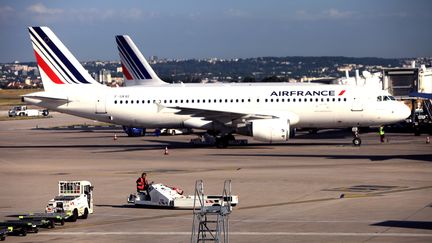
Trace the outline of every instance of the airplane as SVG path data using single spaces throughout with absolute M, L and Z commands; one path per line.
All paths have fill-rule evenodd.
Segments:
M 411 114 L 407 106 L 395 100 L 388 92 L 372 90 L 354 86 L 287 83 L 230 83 L 208 84 L 171 84 L 141 85 L 125 87 L 108 87 L 96 82 L 53 32 L 47 27 L 29 27 L 30 36 L 44 87 L 44 91 L 29 94 L 22 96 L 25 102 L 53 110 L 86 118 L 131 127 L 161 128 L 159 127 L 203 129 L 216 138 L 216 146 L 226 147 L 235 134 L 247 135 L 256 140 L 271 143 L 285 142 L 289 139 L 291 129 L 298 127 L 335 128 L 374 126 L 399 122 Z M 156 75 L 149 65 L 144 65 L 130 70 L 146 76 L 145 72 Z M 361 139 L 355 136 L 353 143 L 357 145 L 361 144 Z M 126 39 L 119 39 L 120 44 L 125 44 Z M 125 60 L 135 57 L 124 55 Z

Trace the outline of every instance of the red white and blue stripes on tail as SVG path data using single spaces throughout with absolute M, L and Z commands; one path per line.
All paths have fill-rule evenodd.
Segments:
M 116 35 L 116 41 L 121 61 L 123 73 L 125 77 L 126 81 L 126 85 L 131 84 L 140 84 L 155 85 L 166 84 L 156 74 L 132 40 L 129 36 L 125 35 Z
M 49 89 L 52 87 L 59 87 L 66 84 L 69 85 L 98 84 L 71 53 L 48 27 L 29 27 L 30 35 L 34 51 L 41 75 L 45 90 Z

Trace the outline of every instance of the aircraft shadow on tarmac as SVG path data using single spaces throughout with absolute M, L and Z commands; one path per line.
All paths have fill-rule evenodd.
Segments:
M 131 208 L 150 209 L 167 210 L 172 210 L 191 211 L 191 209 L 171 208 L 169 207 L 151 206 L 137 205 L 122 204 L 124 205 L 117 205 L 101 204 L 97 204 L 96 207 L 100 207 L 117 208 Z
M 380 223 L 370 224 L 373 226 L 378 226 L 393 227 L 404 228 L 419 229 L 423 229 L 432 230 L 432 221 L 414 221 L 396 220 L 387 220 L 389 221 L 378 222 Z
M 252 154 L 211 154 L 217 156 L 227 156 L 250 157 L 274 157 L 297 158 L 318 158 L 339 159 L 343 160 L 360 159 L 368 159 L 372 161 L 383 161 L 393 159 L 398 159 L 415 160 L 428 162 L 432 162 L 432 154 L 423 154 L 401 155 L 321 155 L 307 154 L 309 155 L 301 154 L 266 154 L 262 153 Z

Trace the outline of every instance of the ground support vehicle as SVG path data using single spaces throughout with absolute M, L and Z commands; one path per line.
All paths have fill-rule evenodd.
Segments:
M 17 235 L 26 236 L 28 232 L 29 233 L 37 233 L 38 231 L 38 229 L 36 225 L 31 222 L 22 221 L 18 220 L 12 220 L 10 221 L 0 222 L 0 227 L 4 227 L 12 229 L 12 233 L 11 231 L 10 234 Z
M 127 200 L 127 202 L 136 206 L 157 207 L 173 208 L 184 209 L 193 209 L 195 205 L 201 205 L 194 202 L 199 200 L 198 198 L 192 195 L 184 196 L 182 190 L 177 188 L 169 187 L 165 185 L 161 184 L 153 184 L 149 186 L 149 196 L 146 191 L 130 194 Z M 214 206 L 221 205 L 222 201 L 226 201 L 230 200 L 232 206 L 236 206 L 238 202 L 238 196 L 224 197 L 220 195 L 204 195 L 205 202 L 205 206 Z
M 22 116 L 47 116 L 49 115 L 49 111 L 46 109 L 41 110 L 33 109 L 28 109 L 27 106 L 16 106 L 14 107 L 8 111 L 8 115 L 9 117 Z
M 93 213 L 93 208 L 94 208 L 92 195 L 93 187 L 89 181 L 59 181 L 58 188 L 59 186 L 59 195 L 49 201 L 45 211 L 48 213 L 64 213 L 67 215 L 71 215 L 67 218 L 73 222 L 79 218 L 86 219 L 89 215 Z

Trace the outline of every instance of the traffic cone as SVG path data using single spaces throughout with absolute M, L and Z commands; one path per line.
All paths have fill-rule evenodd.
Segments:
M 168 155 L 169 154 L 167 146 L 166 146 L 164 151 L 164 155 Z
M 426 144 L 430 144 L 430 137 L 428 135 L 426 138 Z
M 116 133 L 113 138 L 113 140 L 117 140 L 118 139 Z

